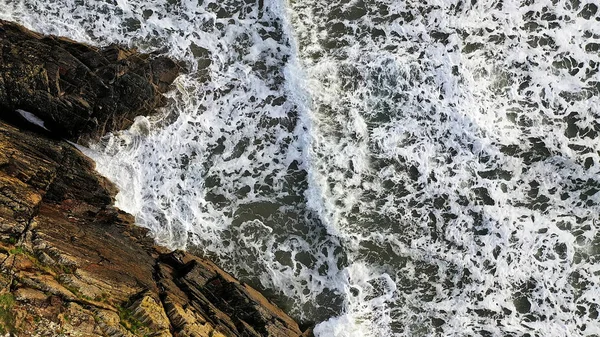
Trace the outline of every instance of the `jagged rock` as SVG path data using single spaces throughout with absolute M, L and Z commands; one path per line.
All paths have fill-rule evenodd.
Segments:
M 62 285 L 55 280 L 51 275 L 38 275 L 26 273 L 21 273 L 19 276 L 19 282 L 26 286 L 36 289 L 49 294 L 55 295 L 67 301 L 75 301 L 77 297 L 70 291 Z
M 65 310 L 59 317 L 60 326 L 65 330 L 70 332 L 70 336 L 90 337 L 103 336 L 102 331 L 96 322 L 95 316 L 93 312 L 76 303 L 70 302 L 65 305 Z
M 242 336 L 300 336 L 301 332 L 296 322 L 271 303 L 258 292 L 250 287 L 241 283 L 212 263 L 183 252 L 178 251 L 161 255 L 159 261 L 170 268 L 162 267 L 163 272 L 157 274 L 162 289 L 166 289 L 166 293 L 177 292 L 176 288 L 182 289 L 186 296 L 177 298 L 173 297 L 169 298 L 168 307 L 168 313 L 173 321 L 177 321 L 180 326 L 184 320 L 187 325 L 194 325 L 193 321 L 189 315 L 181 315 L 181 307 L 192 307 L 217 330 L 225 333 L 225 335 Z
M 100 287 L 80 279 L 77 274 L 65 274 L 56 275 L 57 280 L 66 287 L 72 289 L 76 289 L 81 297 L 89 299 L 93 299 L 102 298 L 102 296 L 105 291 L 104 289 Z
M 215 328 L 211 323 L 207 322 L 205 318 L 196 314 L 193 310 L 183 308 L 179 302 L 167 294 L 164 303 L 165 309 L 174 328 L 180 336 L 201 337 L 206 337 L 222 335 L 221 333 L 215 330 Z
M 97 322 L 98 326 L 102 332 L 102 336 L 117 337 L 134 337 L 135 335 L 125 329 L 125 328 L 121 323 L 121 319 L 118 314 L 112 311 L 106 310 L 98 310 L 95 315 Z
M 31 303 L 35 305 L 38 305 L 46 301 L 49 297 L 44 292 L 29 288 L 20 288 L 14 291 L 15 300 L 19 301 Z
M 146 293 L 140 298 L 132 303 L 129 307 L 134 318 L 156 333 L 159 332 L 168 332 L 170 327 L 170 322 L 160 301 L 153 298 L 151 293 Z
M 0 20 L 0 106 L 5 114 L 20 109 L 32 113 L 42 120 L 46 127 L 62 137 L 75 141 L 101 137 L 104 133 L 129 127 L 136 116 L 151 114 L 166 102 L 162 95 L 179 74 L 181 67 L 170 59 L 156 55 L 142 54 L 113 45 L 103 48 L 98 48 L 78 43 L 65 38 L 40 35 L 15 24 Z

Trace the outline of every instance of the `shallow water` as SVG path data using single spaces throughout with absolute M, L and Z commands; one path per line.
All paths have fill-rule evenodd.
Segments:
M 262 288 L 301 322 L 315 322 L 317 336 L 600 336 L 600 235 L 598 231 L 600 191 L 599 114 L 600 15 L 596 3 L 581 1 L 436 1 L 430 2 L 379 0 L 335 1 L 159 1 L 0 1 L 0 17 L 15 20 L 35 29 L 96 44 L 121 43 L 148 51 L 158 49 L 187 63 L 191 71 L 177 80 L 170 104 L 157 116 L 138 119 L 132 129 L 105 138 L 91 151 L 100 171 L 119 185 L 118 206 L 136 215 L 138 224 L 150 228 L 158 243 L 205 253 L 242 279 Z

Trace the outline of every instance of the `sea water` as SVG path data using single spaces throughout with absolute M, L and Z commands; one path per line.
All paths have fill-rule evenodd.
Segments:
M 597 3 L 588 0 L 458 1 L 343 0 L 103 0 L 0 0 L 0 18 L 17 21 L 33 29 L 98 45 L 117 43 L 147 51 L 158 51 L 186 63 L 188 71 L 176 81 L 167 106 L 156 116 L 138 118 L 131 129 L 105 137 L 90 149 L 100 172 L 119 185 L 118 206 L 135 215 L 139 225 L 149 228 L 157 243 L 201 253 L 261 290 L 302 323 L 315 323 L 316 336 L 600 336 L 600 235 L 598 231 L 600 208 L 600 14 Z

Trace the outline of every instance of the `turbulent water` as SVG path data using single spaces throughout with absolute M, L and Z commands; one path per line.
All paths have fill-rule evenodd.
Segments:
M 169 105 L 158 116 L 138 119 L 131 129 L 105 138 L 91 150 L 100 171 L 119 185 L 118 206 L 136 215 L 138 224 L 150 228 L 158 243 L 205 253 L 241 279 L 260 287 L 302 323 L 315 322 L 317 336 L 600 336 L 600 141 L 600 13 L 594 0 L 453 1 L 349 0 L 0 0 L 0 18 L 15 20 L 34 29 L 100 45 L 119 42 L 144 51 L 158 51 L 186 62 L 189 72 L 177 80 Z

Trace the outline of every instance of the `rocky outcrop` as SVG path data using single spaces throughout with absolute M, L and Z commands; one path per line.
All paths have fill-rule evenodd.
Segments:
M 157 72 L 157 69 L 174 69 L 171 61 L 142 55 L 115 47 L 100 50 L 55 37 L 44 37 L 12 24 L 0 21 L 0 119 L 12 114 L 8 109 L 25 109 L 41 117 L 52 132 L 44 134 L 28 130 L 23 126 L 0 121 L 0 333 L 21 336 L 271 336 L 302 336 L 297 323 L 250 286 L 238 281 L 209 261 L 182 251 L 171 251 L 155 245 L 145 229 L 135 226 L 134 218 L 113 206 L 116 186 L 95 172 L 93 162 L 60 137 L 65 135 L 70 139 L 98 136 L 107 129 L 102 124 L 110 125 L 110 130 L 126 126 L 133 115 L 160 105 L 157 97 L 173 79 L 173 72 Z M 141 89 L 149 100 L 149 107 L 126 103 L 124 93 Z M 115 104 L 105 102 L 107 92 L 114 94 Z M 118 74 L 112 83 L 106 73 Z M 133 83 L 119 77 L 137 78 Z M 112 112 L 104 116 L 99 110 Z
M 32 113 L 43 121 L 46 127 L 61 137 L 73 141 L 85 141 L 96 138 L 110 131 L 125 129 L 131 125 L 136 116 L 152 114 L 156 108 L 165 104 L 165 98 L 160 94 L 165 92 L 178 75 L 181 67 L 168 58 L 154 55 L 142 54 L 113 45 L 105 48 L 99 48 L 77 43 L 65 38 L 50 36 L 44 36 L 12 23 L 0 20 L 0 104 L 3 114 L 9 114 L 18 109 Z

